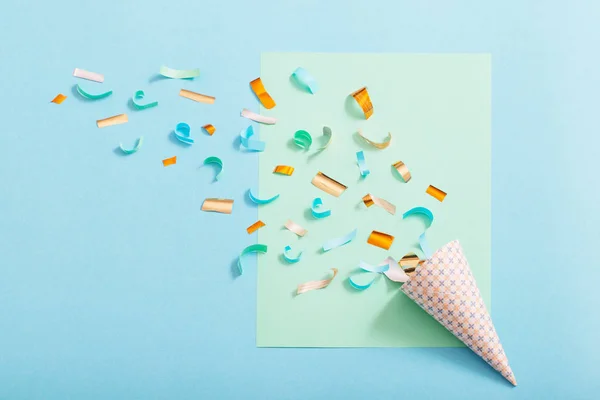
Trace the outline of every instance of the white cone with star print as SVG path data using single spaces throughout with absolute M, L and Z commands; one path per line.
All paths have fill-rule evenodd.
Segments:
M 461 245 L 458 241 L 452 241 L 435 252 L 432 257 L 421 264 L 407 282 L 402 287 L 403 292 L 451 332 L 474 352 L 481 357 L 516 387 L 517 383 L 495 329 L 491 318 L 486 308 L 468 263 L 463 253 Z

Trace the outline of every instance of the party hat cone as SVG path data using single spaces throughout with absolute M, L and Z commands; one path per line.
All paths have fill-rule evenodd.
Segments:
M 458 241 L 452 241 L 435 252 L 432 257 L 421 264 L 407 282 L 402 287 L 403 292 L 471 349 L 505 377 L 511 383 L 516 386 L 516 380 L 485 305 L 461 246 Z

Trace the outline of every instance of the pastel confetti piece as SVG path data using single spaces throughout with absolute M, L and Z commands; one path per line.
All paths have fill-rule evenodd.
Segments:
M 382 208 L 394 216 L 396 212 L 396 206 L 381 198 L 376 197 L 371 194 L 366 194 L 362 199 L 365 205 L 368 207 L 375 205 Z
M 406 273 L 410 273 L 414 272 L 417 266 L 421 265 L 424 261 L 425 260 L 420 260 L 418 256 L 414 253 L 410 252 L 403 256 L 399 263 L 400 267 L 402 267 L 403 271 Z
M 212 136 L 215 133 L 216 129 L 213 125 L 209 124 L 207 124 L 202 127 L 208 134 Z
M 176 125 L 176 126 L 173 132 L 173 133 L 176 138 L 176 139 L 185 144 L 191 145 L 194 144 L 194 140 L 191 136 L 191 129 L 190 127 L 187 123 L 181 122 Z
M 357 233 L 357 229 L 354 229 L 354 230 L 342 237 L 332 239 L 323 244 L 322 248 L 324 252 L 326 252 L 338 247 L 342 246 L 350 242 L 355 238 Z
M 253 127 L 251 125 L 244 129 L 239 133 L 241 143 L 241 147 L 247 151 L 254 151 L 261 152 L 265 150 L 266 144 L 265 142 L 251 138 L 255 135 Z
M 261 199 L 256 196 L 252 193 L 252 189 L 251 188 L 248 192 L 249 197 L 251 201 L 255 203 L 255 204 L 262 205 L 268 204 L 276 200 L 281 195 L 277 194 L 270 198 L 265 199 Z
M 51 102 L 56 104 L 60 104 L 68 97 L 62 94 L 58 94 Z
M 210 96 L 198 93 L 184 89 L 181 89 L 179 93 L 180 96 L 200 103 L 210 104 L 214 104 L 215 100 L 215 97 Z
M 376 276 L 371 279 L 368 283 L 362 285 L 356 282 L 354 277 L 350 276 L 348 279 L 349 282 L 352 287 L 357 290 L 362 291 L 367 289 L 375 282 Z
M 205 199 L 201 208 L 202 211 L 230 214 L 232 213 L 232 211 L 234 200 L 230 199 L 207 198 Z
M 409 277 L 404 269 L 392 257 L 388 257 L 386 260 L 388 263 L 389 269 L 383 272 L 386 276 L 386 277 L 392 281 L 402 283 L 408 281 Z
M 362 150 L 356 153 L 357 161 L 360 171 L 360 173 L 363 178 L 369 175 L 371 173 L 370 172 L 366 164 L 366 160 L 364 154 Z
M 312 94 L 316 93 L 319 87 L 314 77 L 305 69 L 299 66 L 292 74 L 292 78 L 295 80 L 298 85 L 306 90 Z
M 432 185 L 431 185 L 427 188 L 426 193 L 437 199 L 438 201 L 443 202 L 443 201 L 447 194 L 443 191 L 439 189 Z
M 264 124 L 271 125 L 275 124 L 277 121 L 277 119 L 273 117 L 268 117 L 257 114 L 247 109 L 243 109 L 240 115 L 243 117 L 251 120 L 257 122 Z
M 426 259 L 430 258 L 431 254 L 426 237 L 426 232 L 428 228 L 432 225 L 434 218 L 433 213 L 428 209 L 424 207 L 415 207 L 403 213 L 403 219 L 415 215 L 421 215 L 425 217 L 426 223 L 425 231 L 419 236 L 419 243 L 422 250 L 424 254 Z
M 396 163 L 392 164 L 392 165 L 395 169 L 400 175 L 406 184 L 411 179 L 411 175 L 406 165 L 401 161 L 397 161 Z
M 423 232 L 419 237 L 419 244 L 421 248 L 426 259 L 427 259 L 431 258 L 431 254 L 432 254 L 427 241 L 426 236 L 426 232 Z
M 159 71 L 160 75 L 164 76 L 168 78 L 177 79 L 192 79 L 200 75 L 200 70 L 196 68 L 197 69 L 179 70 L 170 68 L 166 66 L 161 66 Z
M 219 180 L 221 175 L 223 171 L 223 163 L 221 159 L 219 157 L 211 156 L 212 157 L 208 157 L 204 160 L 203 165 L 211 164 L 217 164 L 218 168 L 218 172 L 215 176 L 214 180 L 217 181 Z
M 101 120 L 97 120 L 97 127 L 100 128 L 104 128 L 110 126 L 127 123 L 128 122 L 128 118 L 127 114 L 121 114 L 119 115 L 118 115 L 107 118 Z
M 113 91 L 111 90 L 102 93 L 94 94 L 90 93 L 85 90 L 78 84 L 77 83 L 76 88 L 77 92 L 83 97 L 89 100 L 98 100 L 109 97 L 113 94 Z
M 358 135 L 366 142 L 376 148 L 381 150 L 387 148 L 390 144 L 392 139 L 392 135 L 388 131 L 388 135 L 384 140 L 384 141 L 380 143 L 372 141 L 364 136 L 361 129 L 358 129 Z
M 295 132 L 293 140 L 296 145 L 297 146 L 305 150 L 309 149 L 312 143 L 312 138 L 310 134 L 306 131 L 304 130 L 299 130 Z
M 323 208 L 323 204 L 322 199 L 317 197 L 313 201 L 311 209 L 312 214 L 314 218 L 320 219 L 325 218 L 331 215 L 331 210 L 328 209 L 324 210 Z
M 276 104 L 264 87 L 264 86 L 260 77 L 259 77 L 254 80 L 250 82 L 251 89 L 264 107 L 268 109 L 272 109 Z
M 363 111 L 364 115 L 365 115 L 365 119 L 369 119 L 373 113 L 373 107 L 366 87 L 364 87 L 352 93 L 351 95 L 359 105 Z
M 104 80 L 104 76 L 101 74 L 87 71 L 77 68 L 75 68 L 73 74 L 74 77 L 76 77 L 84 79 L 102 83 Z
M 300 261 L 303 251 L 300 251 L 297 256 L 294 257 L 290 255 L 290 253 L 292 249 L 290 245 L 286 245 L 288 246 L 285 246 L 283 256 L 285 260 L 289 263 L 296 263 Z
M 368 239 L 367 242 L 368 243 L 386 250 L 389 250 L 394 240 L 394 236 L 378 231 L 373 230 Z
M 310 291 L 315 290 L 326 288 L 333 280 L 336 276 L 338 272 L 338 268 L 331 268 L 333 274 L 331 278 L 323 280 L 315 281 L 311 281 L 298 285 L 297 290 L 297 295 Z
M 291 220 L 288 220 L 284 225 L 287 229 L 301 237 L 303 237 L 307 232 L 307 230 Z
M 175 165 L 178 157 L 174 156 L 173 157 L 162 160 L 163 166 L 166 167 L 171 165 Z
M 273 173 L 290 176 L 292 175 L 294 171 L 294 167 L 289 166 L 285 165 L 279 165 L 274 168 Z
M 237 263 L 239 274 L 242 275 L 243 273 L 243 268 L 242 259 L 244 255 L 251 253 L 267 253 L 267 249 L 268 249 L 267 245 L 263 244 L 255 244 L 247 247 L 243 250 L 238 258 L 238 263 Z
M 139 90 L 134 93 L 134 94 L 132 98 L 132 102 L 136 109 L 141 110 L 142 110 L 154 107 L 158 105 L 158 101 L 151 102 L 144 104 L 140 103 L 140 100 L 144 99 L 145 95 L 144 91 L 143 90 Z
M 363 273 L 383 274 L 392 281 L 401 283 L 406 282 L 409 278 L 395 260 L 391 257 L 387 257 L 380 265 L 376 266 L 371 265 L 363 261 L 360 261 L 359 266 Z M 349 277 L 349 284 L 358 290 L 366 290 L 375 282 L 376 277 L 366 284 L 360 284 L 356 282 L 352 276 Z
M 318 188 L 338 198 L 348 187 L 329 177 L 321 172 L 318 172 L 316 176 L 313 179 L 311 183 Z
M 323 137 L 327 140 L 323 146 L 318 149 L 318 151 L 322 151 L 324 150 L 328 147 L 332 140 L 332 131 L 330 127 L 324 126 L 323 129 Z
M 143 136 L 139 137 L 141 138 L 138 138 L 134 147 L 130 149 L 126 149 L 124 148 L 122 143 L 120 143 L 119 147 L 124 154 L 129 155 L 134 153 L 138 151 L 141 147 L 143 143 Z
M 250 234 L 261 228 L 265 226 L 265 223 L 260 220 L 258 220 L 258 221 L 251 225 L 246 229 L 248 234 Z

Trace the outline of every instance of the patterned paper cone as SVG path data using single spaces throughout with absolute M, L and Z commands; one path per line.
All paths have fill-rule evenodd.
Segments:
M 432 257 L 419 266 L 411 277 L 402 287 L 403 292 L 463 342 L 474 352 L 481 357 L 516 387 L 517 383 L 486 307 L 459 242 L 455 240 L 447 244 L 435 252 Z

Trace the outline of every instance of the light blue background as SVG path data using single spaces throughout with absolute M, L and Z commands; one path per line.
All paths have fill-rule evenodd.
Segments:
M 0 398 L 5 399 L 392 398 L 597 398 L 600 355 L 598 348 L 598 226 L 598 99 L 600 95 L 598 2 L 500 1 L 271 1 L 103 1 L 7 1 L 0 12 L 0 116 Z M 234 137 L 247 122 L 237 116 L 243 106 L 259 109 L 247 83 L 259 74 L 260 51 L 385 52 L 490 52 L 493 60 L 493 319 L 520 385 L 513 388 L 467 349 L 259 349 L 255 347 L 255 263 L 250 263 L 243 278 L 233 280 L 231 267 L 239 250 L 255 240 L 244 231 L 258 213 L 242 197 L 247 187 L 257 183 L 257 158 L 234 150 Z M 74 67 L 101 72 L 115 95 L 98 103 L 83 102 L 72 93 Z M 177 68 L 201 67 L 202 77 L 194 82 L 151 80 L 162 64 Z M 203 197 L 229 197 L 236 198 L 233 216 L 199 212 Z M 187 150 L 167 137 L 178 121 L 190 122 L 198 143 Z M 137 88 L 161 102 L 157 109 L 138 112 L 127 109 L 127 100 Z M 223 157 L 226 171 L 222 182 L 211 184 L 213 169 L 198 167 L 209 154 Z M 194 103 L 176 96 L 181 86 L 217 97 L 215 106 Z M 142 134 L 147 139 L 140 153 L 125 158 L 112 151 L 122 140 L 126 145 Z M 94 120 L 123 112 L 130 114 L 129 124 L 99 130 Z M 210 138 L 198 129 L 207 122 L 215 125 L 218 131 Z M 60 91 L 70 96 L 61 106 L 47 103 Z M 160 159 L 176 154 L 178 165 L 163 169 Z

